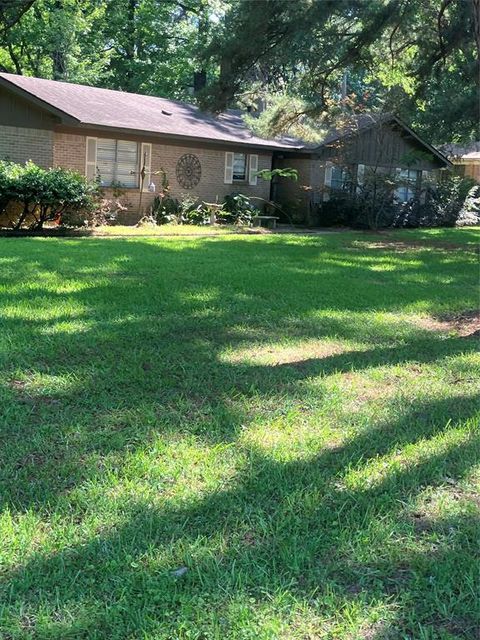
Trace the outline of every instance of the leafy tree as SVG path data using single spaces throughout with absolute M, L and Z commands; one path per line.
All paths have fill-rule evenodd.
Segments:
M 203 104 L 221 112 L 230 102 L 251 100 L 253 105 L 261 97 L 268 103 L 282 95 L 285 103 L 283 120 L 289 121 L 307 116 L 317 118 L 334 105 L 340 106 L 346 92 L 360 110 L 378 102 L 384 112 L 392 103 L 400 114 L 412 120 L 428 134 L 447 135 L 451 123 L 463 122 L 455 127 L 455 137 L 478 136 L 478 55 L 480 44 L 478 20 L 479 0 L 416 0 L 338 0 L 298 1 L 294 3 L 284 0 L 246 0 L 233 6 L 205 55 L 217 63 L 220 73 L 204 93 Z M 440 128 L 432 121 L 430 107 L 438 117 L 447 101 L 449 105 Z M 340 90 L 346 73 L 349 79 Z M 277 115 L 274 124 L 282 119 Z
M 152 0 L 112 0 L 107 4 L 105 26 L 105 40 L 112 43 L 111 57 L 107 77 L 107 85 L 116 88 L 155 95 L 161 95 L 178 98 L 189 98 L 193 91 L 195 74 L 208 72 L 200 63 L 200 50 L 209 39 L 215 24 L 211 19 L 214 15 L 221 15 L 222 3 L 209 0 L 168 1 Z
M 205 80 L 211 69 L 201 60 L 201 52 L 210 41 L 211 35 L 227 6 L 222 0 L 131 0 L 36 0 L 19 18 L 16 24 L 0 34 L 0 69 L 14 73 L 69 81 L 155 95 L 185 99 L 192 96 L 195 80 Z
M 287 131 L 304 137 L 323 130 L 334 117 L 346 109 L 355 113 L 368 110 L 384 112 L 392 108 L 434 142 L 479 138 L 478 111 L 480 32 L 480 0 L 289 0 L 42 0 L 0 0 L 0 68 L 9 72 L 70 81 L 180 99 L 199 100 L 204 107 L 217 112 L 231 106 L 268 109 L 259 121 L 251 122 L 264 135 Z
M 105 16 L 105 5 L 97 0 L 37 0 L 15 26 L 9 29 L 0 40 L 0 66 L 6 71 L 24 75 L 73 81 L 89 84 L 94 84 L 97 78 L 101 78 L 108 63 L 109 52 L 103 41 L 101 31 Z
M 33 4 L 35 0 L 0 0 L 0 32 L 5 33 L 15 25 L 30 8 Z

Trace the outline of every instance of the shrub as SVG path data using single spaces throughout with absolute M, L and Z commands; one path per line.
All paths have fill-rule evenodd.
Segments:
M 472 194 L 476 184 L 471 178 L 447 174 L 434 184 L 427 185 L 423 191 L 421 200 L 417 198 L 411 202 L 398 207 L 392 226 L 401 227 L 448 227 L 455 226 L 461 215 L 469 205 L 469 194 Z
M 393 176 L 386 174 L 378 174 L 370 177 L 357 193 L 347 192 L 334 195 L 331 200 L 318 205 L 319 224 L 323 226 L 340 225 L 350 226 L 356 228 L 402 227 L 406 228 L 425 227 L 454 226 L 462 213 L 469 206 L 474 208 L 474 182 L 470 179 L 448 174 L 436 183 L 427 183 L 410 203 L 395 203 L 394 192 L 398 182 Z M 468 220 L 473 219 L 471 215 Z
M 170 194 L 171 190 L 167 174 L 165 170 L 161 167 L 160 171 L 161 175 L 161 186 L 158 195 L 155 197 L 151 207 L 151 217 L 158 225 L 173 223 L 180 223 L 181 206 L 179 201 Z
M 224 203 L 220 206 L 197 200 L 187 196 L 180 200 L 174 198 L 169 194 L 162 193 L 155 197 L 152 207 L 152 215 L 158 224 L 167 224 L 172 223 L 188 225 L 206 225 L 211 224 L 213 213 L 215 216 L 216 222 L 220 224 L 250 224 L 253 215 L 259 214 L 259 209 L 254 206 L 248 197 L 241 194 L 235 194 L 226 196 Z
M 320 226 L 330 227 L 331 226 L 353 226 L 354 222 L 358 216 L 357 205 L 356 199 L 345 194 L 343 197 L 336 197 L 326 202 L 323 202 L 318 205 L 315 217 L 315 222 Z
M 170 196 L 165 196 L 162 194 L 155 196 L 152 206 L 152 216 L 159 225 L 171 223 L 177 223 L 180 210 L 180 204 L 178 200 Z
M 18 180 L 18 177 L 22 169 L 22 166 L 8 161 L 0 161 L 0 212 L 4 211 L 9 201 L 15 199 L 16 193 L 15 185 Z
M 59 168 L 45 170 L 29 161 L 24 165 L 2 162 L 0 166 L 0 200 L 3 209 L 10 213 L 9 219 L 11 226 L 15 229 L 26 227 L 33 230 L 41 229 L 46 222 L 53 222 L 62 223 L 63 219 L 83 213 L 87 214 L 94 210 L 95 206 L 94 196 L 96 192 L 96 186 L 89 184 L 83 176 L 76 172 Z
M 472 186 L 468 193 L 463 207 L 456 222 L 456 226 L 472 226 L 480 224 L 480 185 L 477 184 Z
M 420 221 L 420 226 L 455 226 L 456 223 L 462 211 L 467 204 L 469 195 L 476 184 L 472 178 L 466 177 L 456 176 L 449 174 L 441 179 L 435 189 L 431 189 L 431 194 L 427 197 Z
M 211 220 L 210 215 L 210 209 L 207 203 L 201 202 L 199 203 L 187 198 L 181 202 L 181 224 L 199 225 L 201 226 L 210 224 Z
M 253 216 L 259 213 L 259 209 L 254 205 L 248 197 L 240 193 L 227 195 L 221 206 L 196 200 L 187 195 L 179 201 L 172 196 L 168 177 L 165 171 L 161 168 L 162 179 L 161 188 L 158 195 L 154 199 L 151 209 L 151 216 L 159 225 L 168 224 L 206 225 L 211 224 L 213 215 L 219 224 L 250 224 Z
M 93 207 L 88 209 L 78 210 L 69 210 L 64 213 L 61 218 L 61 224 L 67 227 L 94 227 L 115 224 L 120 214 L 128 210 L 129 203 L 125 196 L 125 191 L 119 183 L 114 183 L 108 188 L 112 197 L 105 195 L 105 189 L 101 189 L 97 181 L 97 190 L 91 185 L 93 196 Z
M 223 204 L 223 210 L 217 217 L 219 222 L 226 224 L 248 225 L 252 223 L 252 218 L 260 213 L 259 208 L 254 205 L 249 197 L 240 193 L 235 194 L 226 195 Z
M 186 197 L 180 201 L 168 195 L 166 196 L 160 195 L 155 197 L 152 207 L 152 217 L 156 220 L 157 224 L 174 224 L 197 225 L 205 225 L 210 223 L 210 209 L 208 204 L 203 202 L 199 202 L 190 197 Z

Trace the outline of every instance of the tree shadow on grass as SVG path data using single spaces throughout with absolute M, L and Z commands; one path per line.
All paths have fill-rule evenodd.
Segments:
M 333 451 L 322 451 L 311 459 L 280 463 L 251 448 L 247 466 L 239 472 L 232 487 L 199 498 L 196 504 L 176 508 L 139 501 L 126 505 L 126 523 L 85 543 L 77 544 L 46 557 L 34 554 L 27 564 L 7 576 L 9 606 L 13 615 L 22 608 L 36 616 L 40 610 L 61 612 L 73 602 L 80 603 L 82 614 L 67 624 L 48 619 L 36 629 L 39 637 L 57 634 L 97 633 L 99 637 L 121 637 L 163 629 L 165 639 L 184 624 L 196 629 L 189 603 L 202 599 L 215 608 L 244 597 L 256 603 L 280 591 L 329 616 L 329 607 L 343 607 L 347 601 L 358 600 L 367 610 L 374 602 L 392 601 L 397 610 L 397 630 L 415 634 L 415 625 L 433 623 L 446 627 L 461 619 L 465 628 L 474 629 L 475 620 L 465 615 L 465 602 L 473 602 L 465 592 L 457 607 L 453 597 L 463 583 L 474 580 L 474 568 L 468 552 L 474 549 L 477 529 L 471 524 L 459 522 L 457 539 L 435 546 L 424 544 L 424 550 L 398 550 L 398 545 L 416 526 L 406 518 L 404 505 L 427 487 L 443 486 L 446 478 L 462 478 L 479 459 L 479 436 L 474 430 L 460 442 L 447 441 L 441 451 L 388 469 L 370 486 L 348 486 L 350 471 L 411 444 L 449 435 L 449 428 L 429 416 L 454 414 L 459 421 L 476 413 L 476 397 L 427 403 L 405 414 L 395 423 L 382 424 L 363 433 Z M 436 597 L 427 596 L 428 605 L 415 602 L 416 593 L 437 580 L 438 597 L 445 595 L 453 599 L 444 605 L 442 615 L 435 613 Z M 170 574 L 176 563 L 187 564 L 188 573 L 181 581 Z M 234 637 L 231 620 L 225 610 L 224 637 Z M 219 622 L 211 620 L 210 635 Z M 460 561 L 463 574 L 453 565 Z
M 259 246 L 238 240 L 197 242 L 178 251 L 158 244 L 87 240 L 87 244 L 64 245 L 48 255 L 34 243 L 28 260 L 16 267 L 31 279 L 36 271 L 62 273 L 64 289 L 58 290 L 58 280 L 46 286 L 41 280 L 4 294 L 4 306 L 20 304 L 20 313 L 3 319 L 4 353 L 2 502 L 14 513 L 29 510 L 47 517 L 66 518 L 70 509 L 80 528 L 84 515 L 75 503 L 75 490 L 101 483 L 104 461 L 113 456 L 120 469 L 132 455 L 162 438 L 193 438 L 210 446 L 235 444 L 242 453 L 240 467 L 224 488 L 200 494 L 186 505 L 127 496 L 120 505 L 121 518 L 110 530 L 30 558 L 22 567 L 6 576 L 4 591 L 10 618 L 26 626 L 31 615 L 34 628 L 19 628 L 17 637 L 136 637 L 151 630 L 159 637 L 181 637 L 182 626 L 201 637 L 242 637 L 229 605 L 244 606 L 250 597 L 259 604 L 282 592 L 290 609 L 296 599 L 328 620 L 354 600 L 366 608 L 393 598 L 399 606 L 399 628 L 415 634 L 412 621 L 402 620 L 420 589 L 414 585 L 404 595 L 390 592 L 405 562 L 414 577 L 425 582 L 430 551 L 395 554 L 383 539 L 400 543 L 402 530 L 409 531 L 401 506 L 428 486 L 441 485 L 447 476 L 461 478 L 475 462 L 475 442 L 449 443 L 441 454 L 427 455 L 411 466 L 394 465 L 371 487 L 344 484 L 347 474 L 399 449 L 441 435 L 449 418 L 455 423 L 475 416 L 477 399 L 466 395 L 406 407 L 400 419 L 373 425 L 333 450 L 322 450 L 310 459 L 282 463 L 241 440 L 240 434 L 253 422 L 243 404 L 231 400 L 236 397 L 261 404 L 301 403 L 305 392 L 302 383 L 315 377 L 408 362 L 428 363 L 477 349 L 475 341 L 439 335 L 373 317 L 370 326 L 358 323 L 363 314 L 401 311 L 403 306 L 425 300 L 432 309 L 442 304 L 442 292 L 432 287 L 440 268 L 431 255 L 417 268 L 427 277 L 433 267 L 432 279 L 397 294 L 403 276 L 383 273 L 385 287 L 372 289 L 372 271 L 363 264 L 342 266 L 340 249 L 320 243 L 324 256 L 333 258 L 327 269 L 318 268 L 319 244 L 310 243 L 306 258 L 296 242 L 286 247 L 276 241 Z M 256 343 L 271 344 L 286 336 L 293 339 L 332 339 L 362 343 L 352 351 L 272 366 L 224 360 L 222 353 Z M 353 272 L 369 293 L 342 288 Z M 457 266 L 445 269 L 459 288 L 466 279 Z M 190 568 L 183 581 L 170 576 L 170 570 L 181 563 Z M 445 548 L 445 565 L 457 558 L 456 548 Z M 217 613 L 197 619 L 198 611 L 210 605 Z M 312 270 L 299 271 L 299 263 L 305 258 Z M 259 268 L 270 268 L 267 287 Z M 418 619 L 429 622 L 419 604 Z M 12 262 L 12 283 L 19 280 Z M 69 328 L 73 316 L 81 328 Z M 376 252 L 380 261 L 390 255 Z M 38 317 L 30 311 L 38 303 Z
M 116 327 L 102 329 L 103 337 L 99 339 L 97 330 L 95 349 L 87 345 L 90 356 L 85 358 L 84 339 L 75 350 L 78 360 L 70 356 L 65 364 L 58 363 L 64 337 L 48 338 L 52 361 L 36 367 L 43 383 L 38 385 L 27 378 L 9 381 L 3 391 L 4 412 L 2 488 L 0 502 L 20 510 L 35 507 L 53 509 L 57 498 L 77 485 L 99 475 L 98 457 L 146 446 L 159 435 L 192 435 L 210 445 L 234 442 L 251 419 L 232 397 L 273 407 L 287 402 L 292 409 L 303 405 L 305 393 L 304 382 L 338 373 L 360 372 L 385 365 L 432 363 L 460 353 L 476 352 L 476 341 L 457 338 L 434 338 L 420 337 L 400 346 L 377 347 L 271 366 L 220 361 L 210 341 L 198 344 L 198 330 L 159 362 L 152 361 L 151 348 L 155 349 L 155 332 L 130 326 L 124 336 L 141 335 L 147 349 L 137 349 L 135 341 L 129 348 Z M 216 345 L 222 344 L 222 335 L 216 334 Z M 336 324 L 334 331 L 339 336 L 340 327 Z M 316 403 L 321 403 L 321 389 Z M 347 332 L 353 329 L 342 323 Z M 105 362 L 104 353 L 110 354 Z M 66 372 L 67 380 L 61 384 Z

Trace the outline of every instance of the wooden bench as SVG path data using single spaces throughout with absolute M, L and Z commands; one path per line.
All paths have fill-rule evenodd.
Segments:
M 255 227 L 260 227 L 265 226 L 263 227 L 275 229 L 277 224 L 279 217 L 273 216 L 261 215 L 257 215 L 252 218 L 254 228 Z

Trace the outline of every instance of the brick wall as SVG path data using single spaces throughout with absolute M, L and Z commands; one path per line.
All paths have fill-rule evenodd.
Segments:
M 165 170 L 170 184 L 172 196 L 180 199 L 186 196 L 196 199 L 211 202 L 222 201 L 225 195 L 237 192 L 268 199 L 270 191 L 270 182 L 259 179 L 256 186 L 245 183 L 224 184 L 225 149 L 196 146 L 161 144 L 152 140 L 133 136 L 120 136 L 125 139 L 152 143 L 152 171 Z M 86 135 L 56 131 L 54 143 L 54 165 L 77 170 L 85 174 L 86 142 Z M 186 153 L 193 153 L 199 158 L 202 172 L 200 182 L 195 188 L 188 190 L 181 187 L 176 180 L 176 165 L 179 158 Z M 120 216 L 119 221 L 126 224 L 135 224 L 141 216 L 139 210 L 139 189 L 125 189 L 125 199 L 128 204 L 128 211 Z M 271 168 L 271 152 L 258 152 L 258 170 Z M 142 208 L 145 213 L 156 195 L 144 191 L 142 199 Z M 158 192 L 162 179 L 162 175 L 152 176 Z M 233 147 L 226 150 L 242 152 L 242 148 Z M 111 190 L 105 189 L 106 196 L 111 197 Z M 104 137 L 109 134 L 101 133 L 97 137 Z
M 85 175 L 86 159 L 86 136 L 77 134 L 54 132 L 53 158 L 54 166 L 73 169 Z
M 23 163 L 30 160 L 43 167 L 48 168 L 53 165 L 53 141 L 54 135 L 52 131 L 45 129 L 39 129 L 11 126 L 0 125 L 0 159 L 8 159 L 16 162 Z

